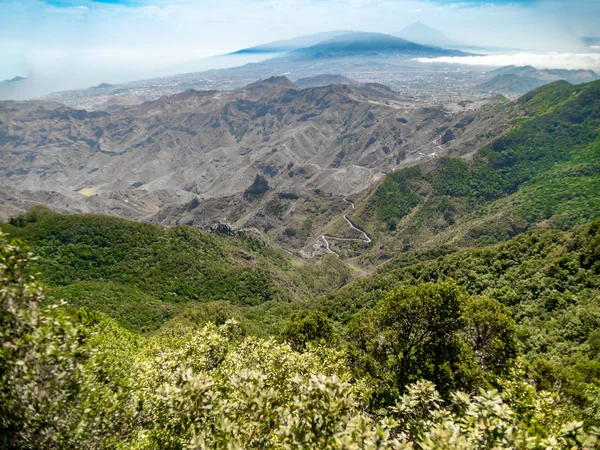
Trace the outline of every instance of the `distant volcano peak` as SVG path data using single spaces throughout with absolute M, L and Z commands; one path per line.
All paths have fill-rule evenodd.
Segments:
M 17 83 L 26 80 L 26 78 L 20 76 L 16 76 L 11 79 L 3 81 L 2 83 L 4 84 L 8 84 Z
M 402 56 L 407 58 L 416 57 L 457 56 L 466 54 L 452 50 L 446 50 L 442 48 L 435 48 L 417 43 L 398 37 L 382 33 L 364 32 L 354 32 L 345 34 L 306 48 L 300 49 L 289 54 L 290 59 L 321 59 L 359 56 L 390 55 Z
M 446 35 L 442 32 L 425 24 L 425 23 L 419 21 L 408 26 L 401 30 L 400 32 L 394 33 L 394 35 L 407 40 L 421 44 L 443 47 L 450 47 L 461 46 L 460 42 Z

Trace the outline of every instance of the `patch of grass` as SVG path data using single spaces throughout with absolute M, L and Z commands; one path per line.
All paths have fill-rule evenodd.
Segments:
M 87 197 L 93 196 L 97 194 L 96 189 L 97 188 L 86 188 L 79 190 L 78 193 Z

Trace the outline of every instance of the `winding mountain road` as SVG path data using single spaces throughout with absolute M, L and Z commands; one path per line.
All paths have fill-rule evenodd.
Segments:
M 365 238 L 342 238 L 333 236 L 323 235 L 322 234 L 320 238 L 324 241 L 326 248 L 328 252 L 335 255 L 339 258 L 341 256 L 330 248 L 330 244 L 328 240 L 349 241 L 355 241 L 368 243 L 372 242 L 371 238 L 369 237 L 367 233 L 353 224 L 348 218 L 346 214 L 341 217 L 348 223 L 349 227 L 357 231 L 362 234 Z M 356 209 L 354 203 L 348 200 L 344 196 L 343 201 L 351 205 L 352 209 Z

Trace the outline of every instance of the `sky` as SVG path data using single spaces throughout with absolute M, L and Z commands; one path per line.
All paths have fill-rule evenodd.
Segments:
M 557 64 L 565 61 L 571 65 L 600 64 L 577 37 L 600 35 L 600 0 L 498 0 L 492 1 L 454 0 L 0 0 L 0 80 L 21 76 L 65 88 L 84 87 L 102 82 L 119 82 L 150 77 L 164 73 L 177 64 L 271 41 L 330 30 L 357 30 L 393 33 L 414 22 L 421 21 L 458 40 L 478 45 L 510 47 L 532 52 L 541 58 L 552 53 Z

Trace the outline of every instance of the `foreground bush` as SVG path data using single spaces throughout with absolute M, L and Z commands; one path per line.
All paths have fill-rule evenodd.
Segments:
M 537 449 L 592 448 L 598 443 L 595 429 L 585 433 L 580 422 L 567 422 L 551 395 L 538 392 L 523 381 L 522 372 L 497 381 L 501 391 L 482 391 L 476 396 L 453 391 L 444 401 L 431 382 L 418 382 L 407 387 L 392 407 L 375 411 L 367 409 L 367 400 L 372 394 L 369 382 L 351 377 L 345 352 L 308 343 L 303 352 L 296 352 L 288 345 L 272 340 L 241 338 L 233 320 L 220 327 L 209 325 L 201 329 L 172 329 L 155 337 L 141 338 L 130 334 L 110 319 L 98 314 L 70 312 L 64 308 L 40 309 L 42 292 L 32 279 L 25 279 L 24 271 L 31 255 L 17 243 L 11 245 L 0 235 L 0 448 L 39 448 L 200 449 L 209 448 L 246 449 L 410 449 L 532 448 Z

